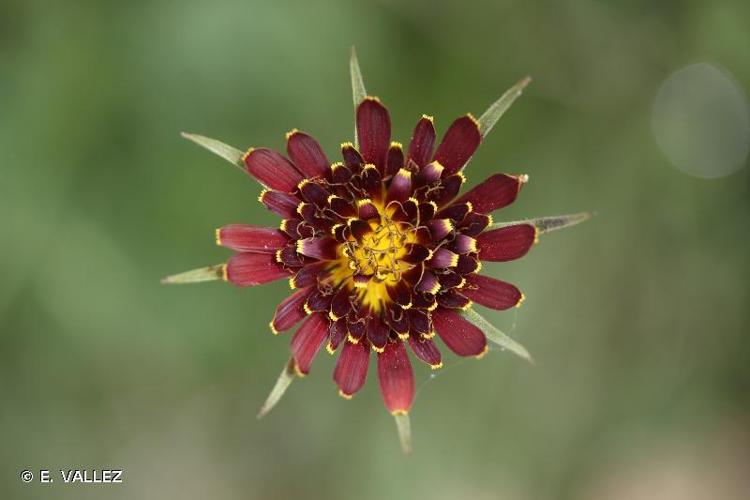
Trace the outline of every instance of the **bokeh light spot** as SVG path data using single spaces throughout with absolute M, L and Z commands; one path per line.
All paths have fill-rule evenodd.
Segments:
M 672 164 L 684 173 L 703 178 L 718 178 L 731 174 L 745 164 L 750 146 L 750 120 L 746 95 L 728 72 L 706 63 L 699 63 L 682 68 L 671 75 L 661 86 L 655 99 L 652 116 L 652 129 L 659 147 Z

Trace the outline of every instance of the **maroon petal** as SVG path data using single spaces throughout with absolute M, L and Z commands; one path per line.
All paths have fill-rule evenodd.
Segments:
M 287 267 L 297 268 L 302 267 L 307 259 L 297 253 L 295 247 L 290 245 L 278 250 L 275 254 L 275 260 Z
M 512 284 L 491 277 L 475 274 L 466 275 L 466 283 L 460 292 L 473 301 L 483 306 L 498 310 L 504 310 L 519 305 L 523 298 L 523 294 Z
M 416 200 L 413 198 L 409 198 L 404 201 L 390 201 L 386 206 L 385 213 L 390 214 L 390 219 L 397 222 L 416 222 L 416 218 L 418 217 L 418 206 Z
M 306 202 L 300 202 L 297 208 L 297 213 L 309 224 L 314 226 L 318 219 L 318 210 L 314 204 Z
M 368 97 L 357 107 L 356 125 L 361 154 L 365 162 L 375 164 L 382 172 L 385 166 L 386 155 L 390 144 L 391 126 L 389 114 L 386 108 L 376 98 Z
M 348 233 L 349 229 L 345 224 L 341 223 L 336 223 L 338 224 L 333 225 L 331 229 L 331 233 L 336 240 L 342 242 L 346 241 L 348 238 Z M 346 249 L 343 250 L 346 252 Z
M 339 196 L 334 195 L 328 198 L 328 203 L 332 211 L 337 215 L 343 219 L 353 216 L 356 212 L 351 202 Z
M 331 165 L 330 170 L 327 177 L 333 184 L 345 184 L 352 179 L 353 174 L 350 168 L 346 166 L 341 163 L 335 163 Z
M 442 179 L 439 185 L 439 189 L 435 190 L 434 194 L 430 195 L 429 199 L 437 204 L 438 207 L 442 207 L 452 200 L 458 193 L 462 185 L 465 181 L 465 176 L 460 173 L 456 174 L 450 175 Z
M 404 309 L 409 309 L 412 305 L 410 287 L 402 280 L 392 285 L 387 285 L 386 288 L 388 294 L 392 301 L 400 306 Z
M 438 276 L 441 288 L 448 289 L 452 288 L 457 287 L 463 284 L 465 280 L 461 275 L 456 272 L 450 271 L 442 273 Z M 456 269 L 458 269 L 458 265 Z
M 263 190 L 258 199 L 262 203 L 271 211 L 284 218 L 289 219 L 296 216 L 296 209 L 300 200 L 295 196 L 285 192 L 269 190 Z
M 407 254 L 400 259 L 403 261 L 412 264 L 416 264 L 422 262 L 426 260 L 431 256 L 431 252 L 425 247 L 421 245 L 417 244 L 411 244 L 411 248 Z
M 469 203 L 455 203 L 450 206 L 441 210 L 436 215 L 436 217 L 443 218 L 447 218 L 457 222 L 462 222 L 468 213 L 472 212 L 472 205 Z
M 442 164 L 445 168 L 445 175 L 453 174 L 461 170 L 477 149 L 481 141 L 481 136 L 478 123 L 471 115 L 466 115 L 454 121 L 446 132 L 435 154 L 434 159 Z
M 433 294 L 437 293 L 440 288 L 440 284 L 437 278 L 433 272 L 426 269 L 421 280 L 416 288 L 420 292 L 426 293 Z
M 431 339 L 418 338 L 411 336 L 409 339 L 410 346 L 415 355 L 421 360 L 430 365 L 431 369 L 436 369 L 442 367 L 441 354 L 435 343 Z
M 421 168 L 415 180 L 416 185 L 421 186 L 434 183 L 440 179 L 445 168 L 439 163 L 433 161 Z
M 350 311 L 352 307 L 351 303 L 350 290 L 343 286 L 335 293 L 331 303 L 331 307 L 329 315 L 332 320 L 335 321 L 346 316 Z
M 314 288 L 308 296 L 303 308 L 309 314 L 316 312 L 328 312 L 330 308 L 333 296 L 330 293 L 322 291 L 318 288 Z
M 235 285 L 245 287 L 268 283 L 279 279 L 288 277 L 291 273 L 275 260 L 274 254 L 250 253 L 237 253 L 230 258 L 225 269 L 225 279 Z
M 439 307 L 432 314 L 433 323 L 439 336 L 449 349 L 460 356 L 480 356 L 486 351 L 487 345 L 487 341 L 483 332 L 471 323 L 466 320 L 458 313 L 454 311 Z
M 371 198 L 380 199 L 382 191 L 382 177 L 380 172 L 374 164 L 369 163 L 364 166 L 361 175 L 361 186 L 368 194 Z
M 407 216 L 406 220 L 401 222 L 410 222 L 416 224 L 418 223 L 419 211 L 419 204 L 417 198 L 411 197 L 402 203 L 402 207 Z
M 353 171 L 358 170 L 364 162 L 363 158 L 351 142 L 346 142 L 341 144 L 341 148 L 342 156 L 344 160 L 344 165 L 349 169 Z
M 400 337 L 408 335 L 409 329 L 409 320 L 408 311 L 392 305 L 387 307 L 384 316 L 384 320 L 393 331 Z
M 300 221 L 297 225 L 296 229 L 296 233 L 298 236 L 294 239 L 306 238 L 315 236 L 316 232 L 314 227 L 309 223 L 305 221 Z M 283 226 L 279 228 L 288 233 Z
M 366 318 L 353 314 L 347 318 L 347 327 L 348 337 L 351 342 L 356 343 L 360 341 L 365 334 L 367 329 L 367 322 Z
M 433 252 L 433 257 L 426 262 L 431 268 L 442 269 L 457 266 L 459 259 L 459 255 L 443 247 Z
M 440 242 L 453 231 L 454 227 L 453 223 L 450 219 L 447 218 L 443 219 L 434 219 L 429 221 L 426 225 L 430 232 L 431 237 L 434 242 Z
M 459 254 L 466 254 L 478 251 L 477 250 L 476 243 L 476 239 L 471 237 L 464 234 L 457 234 L 452 242 L 450 243 L 449 248 L 455 252 Z
M 295 274 L 293 278 L 290 279 L 290 287 L 294 289 L 307 287 L 317 283 L 319 278 L 326 273 L 326 269 L 330 263 L 324 261 L 322 262 L 314 262 L 306 265 Z
M 329 340 L 326 346 L 326 350 L 331 354 L 334 354 L 338 346 L 347 336 L 347 320 L 343 318 L 330 324 L 329 330 Z
M 378 209 L 369 199 L 362 199 L 357 201 L 357 207 L 358 215 L 362 220 L 368 220 L 380 217 Z
M 362 388 L 366 379 L 370 356 L 369 347 L 366 342 L 350 343 L 352 342 L 345 342 L 341 353 L 338 358 L 334 372 L 333 378 L 339 388 L 340 393 L 344 398 L 349 398 Z
M 266 148 L 251 149 L 244 157 L 244 161 L 247 168 L 248 172 L 264 185 L 275 190 L 287 192 L 292 192 L 303 178 L 299 171 L 285 158 L 278 153 Z
M 324 343 L 328 335 L 328 321 L 323 314 L 317 313 L 310 316 L 295 333 L 291 341 L 291 349 L 297 370 L 300 374 L 305 375 L 309 373 L 310 367 L 314 358 Z
M 471 305 L 471 301 L 465 296 L 455 290 L 451 289 L 437 296 L 437 302 L 441 307 L 451 309 L 467 309 Z
M 415 392 L 415 385 L 413 372 L 403 341 L 388 342 L 383 352 L 377 355 L 377 367 L 382 397 L 388 410 L 395 415 L 407 413 L 412 405 Z
M 381 320 L 379 317 L 371 317 L 367 326 L 367 337 L 373 348 L 376 352 L 383 352 L 385 346 L 388 341 L 389 329 Z
M 474 256 L 468 255 L 460 255 L 455 270 L 459 275 L 465 275 L 471 273 L 477 272 L 481 269 L 481 264 L 478 259 Z
M 275 228 L 267 228 L 242 224 L 232 224 L 223 227 L 216 230 L 216 240 L 217 244 L 237 251 L 246 252 L 273 253 L 286 245 L 287 238 L 282 232 Z
M 422 310 L 416 309 L 409 310 L 410 330 L 413 336 L 426 338 L 432 336 L 432 329 L 430 317 L 430 314 Z
M 296 241 L 297 251 L 301 254 L 319 260 L 331 260 L 337 258 L 337 249 L 339 244 L 335 239 L 326 237 L 313 237 Z
M 318 183 L 305 180 L 303 180 L 299 186 L 302 197 L 307 201 L 319 207 L 325 207 L 327 204 L 327 199 L 330 194 L 328 190 Z
M 459 225 L 460 232 L 468 236 L 475 237 L 481 233 L 491 222 L 491 217 L 488 215 L 471 212 L 465 218 Z
M 432 116 L 423 115 L 417 124 L 414 130 L 409 147 L 408 158 L 415 162 L 418 166 L 423 167 L 429 162 L 431 158 L 436 137 L 436 133 L 434 127 Z
M 435 295 L 429 294 L 415 293 L 412 297 L 413 307 L 419 310 L 423 310 L 430 311 L 434 310 L 437 306 Z
M 286 298 L 277 306 L 273 319 L 270 324 L 271 328 L 274 334 L 288 330 L 295 325 L 307 315 L 304 305 L 312 288 L 304 288 L 294 293 Z
M 308 178 L 321 177 L 325 174 L 329 167 L 329 162 L 319 143 L 313 138 L 307 134 L 300 132 L 295 129 L 287 134 L 287 151 L 291 160 L 303 175 Z
M 436 212 L 436 204 L 433 202 L 429 202 L 425 203 L 421 203 L 418 205 L 419 221 L 428 221 L 433 218 Z
M 420 281 L 422 277 L 424 270 L 424 265 L 421 263 L 417 263 L 414 267 L 402 273 L 402 278 L 401 282 L 408 284 L 414 285 Z
M 456 203 L 470 202 L 474 211 L 483 214 L 489 214 L 496 210 L 509 205 L 515 200 L 520 190 L 528 176 L 514 176 L 503 174 L 495 174 L 487 179 L 464 194 L 458 199 Z
M 361 243 L 366 235 L 372 232 L 370 224 L 362 220 L 356 219 L 350 219 L 348 222 L 348 227 L 352 237 Z
M 535 242 L 537 237 L 537 230 L 533 225 L 527 224 L 509 226 L 481 233 L 477 238 L 477 246 L 480 260 L 497 262 L 513 260 L 524 256 Z
M 412 174 L 408 170 L 401 168 L 393 178 L 389 187 L 386 199 L 387 202 L 394 201 L 404 202 L 408 199 L 412 191 Z
M 295 217 L 294 218 L 286 219 L 281 222 L 280 226 L 280 230 L 284 232 L 288 235 L 293 239 L 298 239 L 302 237 L 299 231 L 299 226 L 302 221 L 299 218 Z
M 391 142 L 391 144 L 387 154 L 385 173 L 385 178 L 391 177 L 397 173 L 404 165 L 404 155 L 402 145 L 397 142 Z

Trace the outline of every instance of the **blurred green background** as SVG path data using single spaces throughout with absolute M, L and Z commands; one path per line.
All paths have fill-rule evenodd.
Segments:
M 0 497 L 10 499 L 64 498 L 257 499 L 650 499 L 747 498 L 750 461 L 750 285 L 750 173 L 747 168 L 713 181 L 694 177 L 673 166 L 658 147 L 651 125 L 655 97 L 662 83 L 679 68 L 705 61 L 730 72 L 744 94 L 750 81 L 750 4 L 740 0 L 669 2 L 631 1 L 323 2 L 0 0 Z M 224 261 L 230 253 L 213 245 L 213 229 L 228 222 L 277 223 L 256 201 L 260 187 L 224 161 L 178 137 L 181 130 L 203 133 L 241 148 L 258 144 L 283 149 L 284 132 L 296 126 L 315 135 L 333 158 L 340 142 L 351 139 L 352 114 L 347 61 L 350 44 L 357 46 L 367 87 L 391 108 L 395 137 L 406 143 L 419 115 L 434 114 L 439 132 L 464 111 L 478 113 L 517 80 L 529 73 L 535 81 L 489 136 L 467 170 L 470 186 L 497 170 L 531 175 L 517 203 L 496 216 L 497 221 L 594 209 L 598 215 L 586 224 L 550 235 L 521 261 L 484 267 L 489 273 L 517 284 L 528 296 L 521 310 L 486 315 L 529 348 L 537 361 L 533 367 L 506 353 L 493 352 L 481 361 L 450 358 L 434 379 L 422 365 L 416 367 L 419 390 L 412 414 L 415 454 L 402 457 L 393 422 L 383 407 L 373 372 L 364 391 L 349 402 L 338 397 L 331 376 L 334 359 L 322 352 L 310 376 L 294 384 L 279 406 L 262 422 L 254 416 L 288 356 L 287 338 L 270 335 L 267 325 L 274 307 L 288 292 L 285 282 L 243 290 L 219 283 L 178 287 L 160 286 L 163 275 Z M 122 468 L 125 484 L 89 486 L 22 484 L 21 469 Z

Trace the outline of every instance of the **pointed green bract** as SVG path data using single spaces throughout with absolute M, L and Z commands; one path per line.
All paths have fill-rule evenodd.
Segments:
M 358 60 L 355 47 L 351 47 L 350 66 L 350 72 L 354 107 L 356 111 L 357 107 L 367 96 Z
M 228 161 L 244 171 L 245 167 L 243 160 L 243 152 L 220 141 L 206 137 L 201 135 L 182 132 L 181 136 L 201 146 Z
M 218 264 L 171 275 L 166 277 L 161 280 L 161 284 L 185 284 L 210 281 L 219 280 L 223 279 L 224 268 L 224 264 Z
M 464 318 L 483 331 L 488 339 L 502 348 L 512 352 L 527 361 L 533 363 L 533 360 L 529 352 L 520 344 L 498 329 L 478 313 L 471 308 L 460 313 Z
M 357 56 L 355 47 L 352 45 L 350 59 L 350 74 L 351 80 L 353 101 L 355 116 L 354 139 L 355 148 L 359 148 L 356 126 L 356 112 L 359 105 L 367 96 Z
M 408 413 L 400 413 L 394 415 L 395 420 L 403 453 L 407 455 L 411 454 L 412 450 L 410 421 Z
M 530 224 L 536 227 L 540 234 L 544 234 L 576 225 L 587 220 L 592 216 L 592 212 L 580 212 L 580 213 L 534 218 L 515 221 L 495 223 L 487 228 L 487 230 L 498 229 L 504 227 L 521 224 Z
M 295 363 L 294 359 L 290 358 L 278 378 L 275 384 L 258 414 L 257 417 L 259 419 L 266 415 L 280 400 L 292 382 L 296 378 Z
M 527 76 L 509 89 L 482 114 L 478 120 L 480 130 L 482 137 L 486 137 L 497 122 L 513 103 L 522 93 L 523 89 L 531 82 L 531 78 Z

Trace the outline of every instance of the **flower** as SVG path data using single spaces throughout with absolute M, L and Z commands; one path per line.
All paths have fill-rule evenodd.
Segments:
M 488 351 L 488 338 L 530 360 L 527 350 L 500 333 L 471 308 L 474 303 L 499 311 L 520 306 L 525 297 L 515 285 L 480 273 L 483 261 L 504 262 L 524 257 L 542 232 L 580 222 L 587 214 L 493 224 L 492 213 L 514 202 L 529 176 L 497 173 L 460 195 L 465 179 L 463 170 L 487 133 L 529 82 L 526 78 L 512 88 L 478 119 L 468 113 L 452 122 L 438 143 L 432 116 L 422 115 L 406 148 L 391 139 L 391 122 L 388 110 L 379 99 L 365 94 L 357 60 L 353 53 L 351 67 L 355 106 L 355 141 L 341 144 L 341 159 L 332 163 L 319 143 L 308 134 L 295 129 L 286 134 L 286 156 L 267 148 L 250 148 L 244 154 L 217 141 L 188 133 L 187 137 L 241 166 L 264 186 L 258 201 L 283 219 L 277 229 L 232 223 L 216 230 L 216 243 L 236 252 L 226 263 L 168 277 L 167 284 L 220 278 L 243 288 L 288 278 L 292 293 L 278 305 L 269 326 L 274 335 L 287 331 L 302 323 L 291 338 L 291 357 L 260 414 L 270 411 L 294 378 L 308 374 L 316 354 L 323 349 L 338 356 L 333 376 L 341 397 L 350 398 L 364 386 L 370 361 L 374 359 L 385 407 L 396 417 L 404 449 L 408 449 L 410 437 L 408 414 L 415 396 L 414 373 L 408 352 L 434 370 L 442 366 L 441 351 L 435 336 L 451 351 L 460 356 L 481 358 Z

